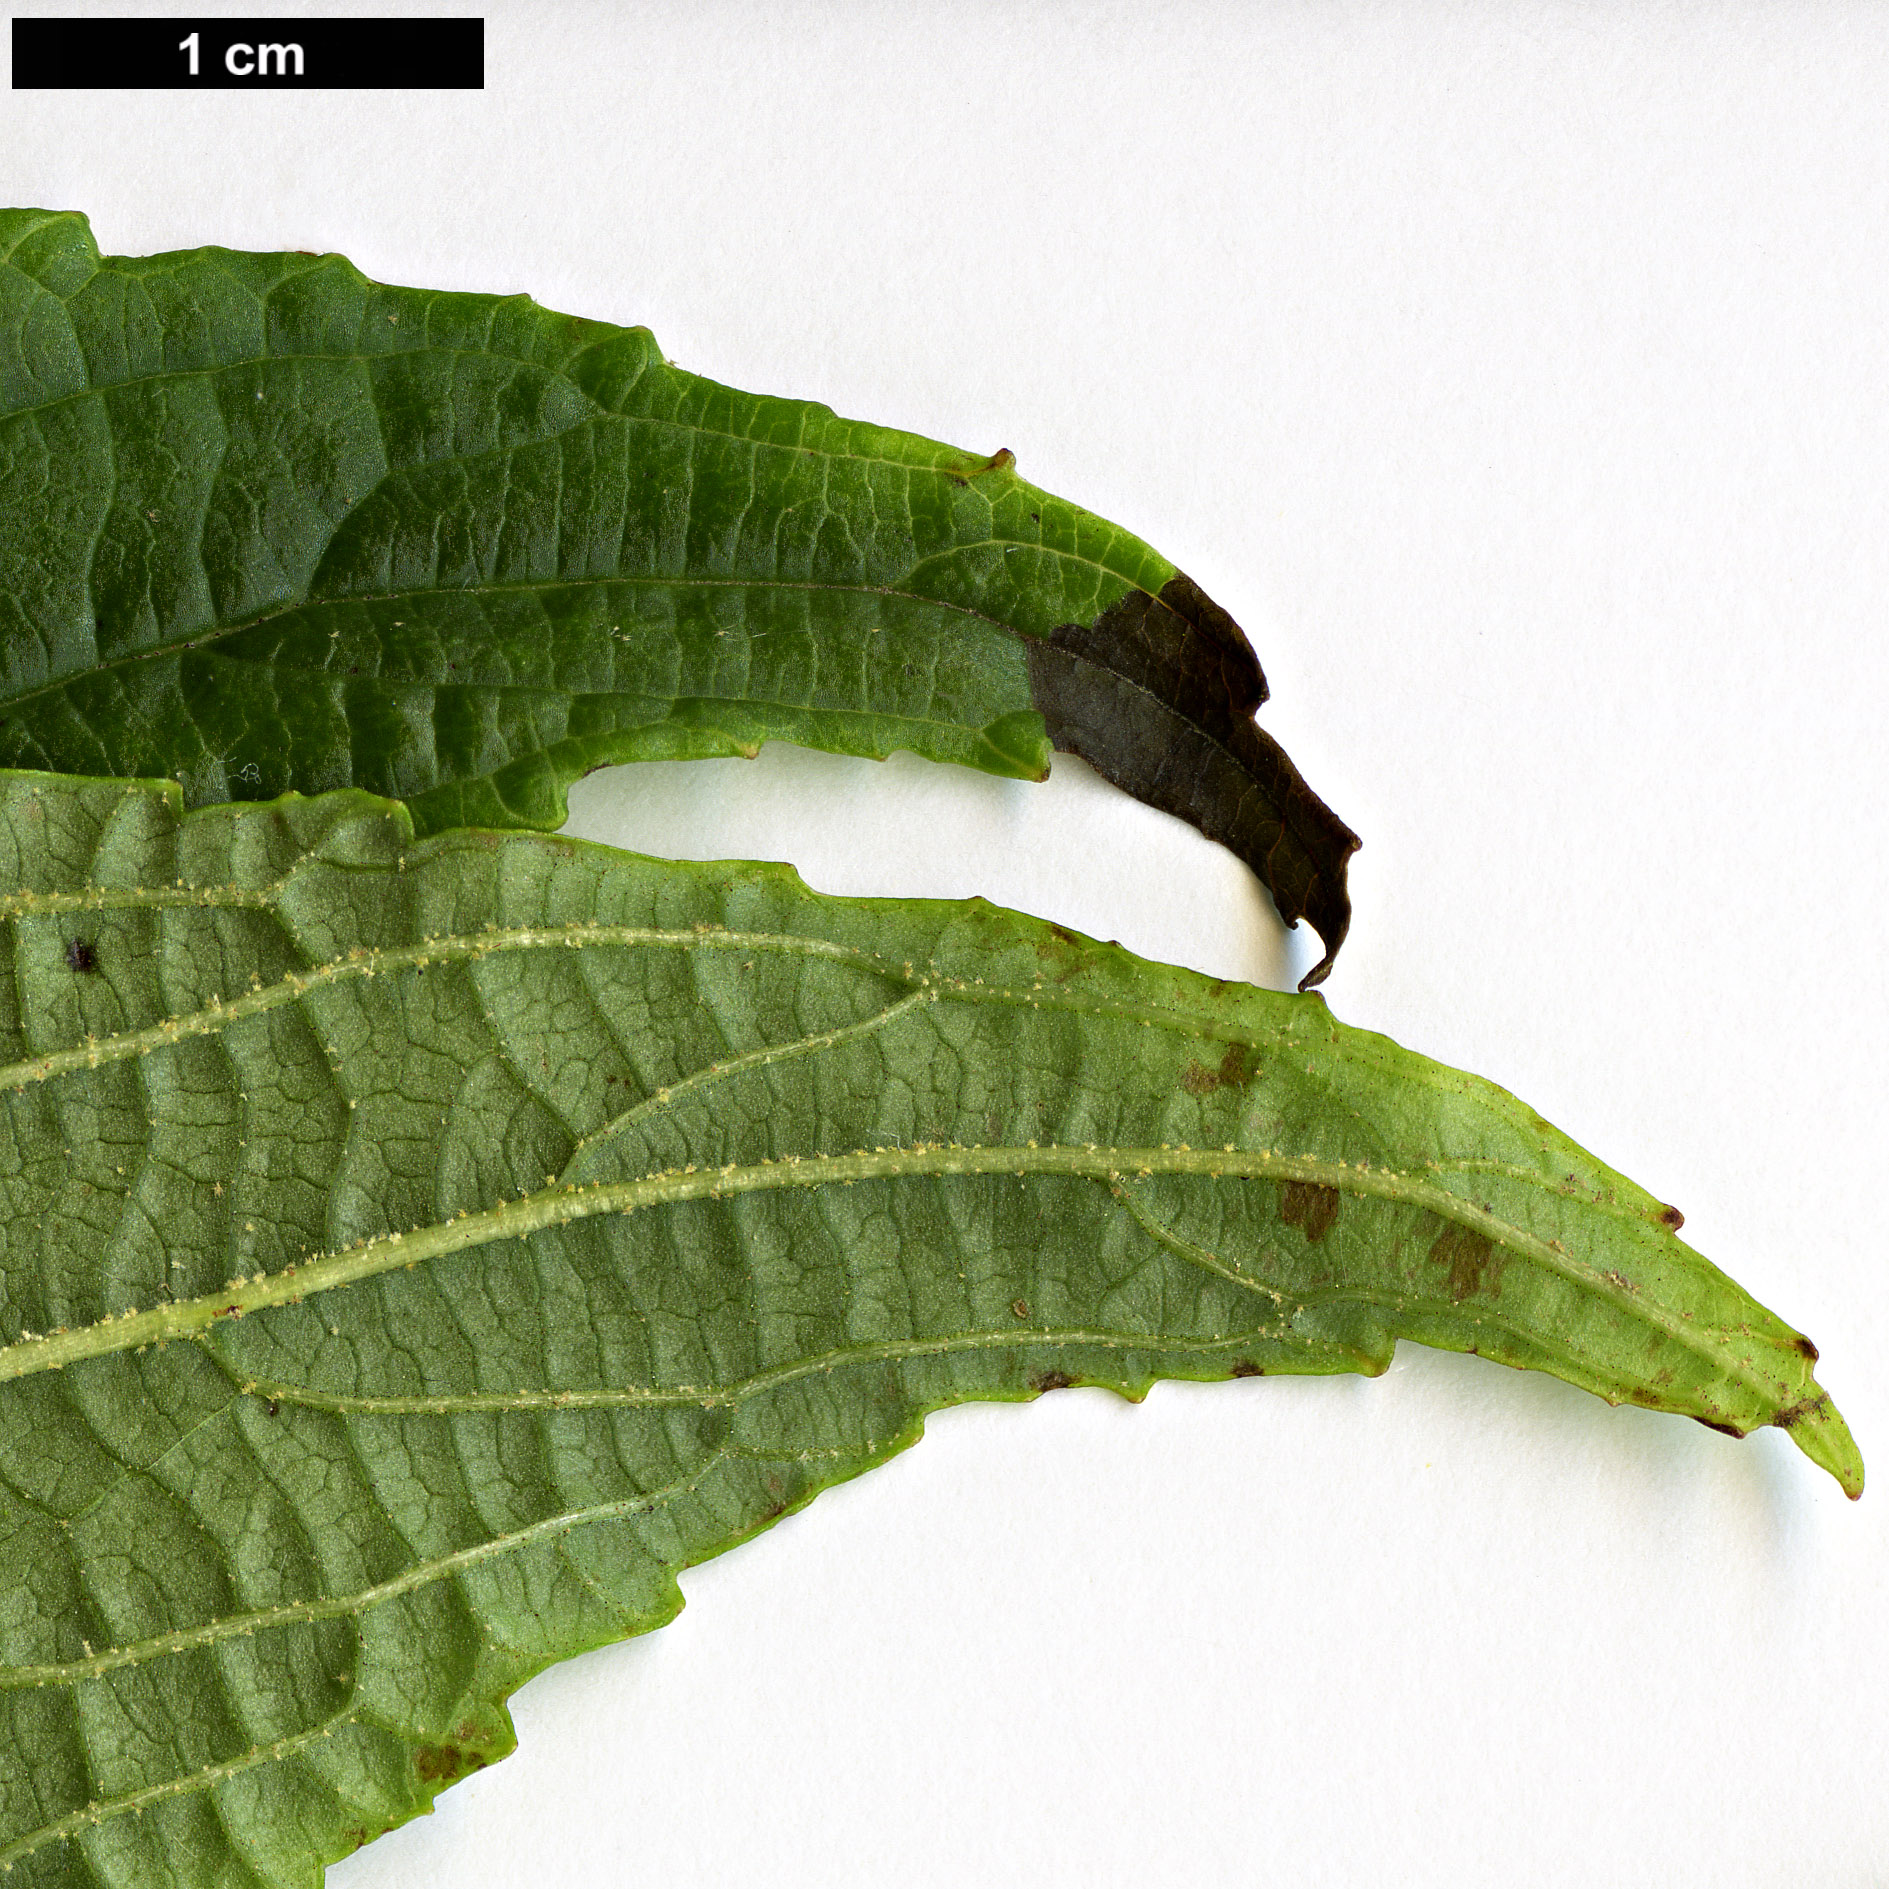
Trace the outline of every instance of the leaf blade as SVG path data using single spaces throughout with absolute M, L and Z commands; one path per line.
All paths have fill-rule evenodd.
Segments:
M 914 1440 L 929 1409 L 1094 1382 L 1138 1397 L 1154 1379 L 1383 1368 L 1398 1337 L 1472 1350 L 1733 1428 L 1774 1422 L 1853 1487 L 1861 1461 L 1811 1374 L 1808 1344 L 1675 1238 L 1667 1210 L 1492 1086 L 1335 1023 L 1320 1001 L 1221 986 L 991 907 L 822 899 L 781 868 L 660 863 L 556 838 L 458 833 L 416 842 L 403 810 L 356 794 L 182 813 L 175 787 L 0 777 L 6 1054 L 0 1444 L 0 1856 L 51 1881 L 211 1880 L 228 1868 L 293 1883 L 511 1746 L 502 1699 L 540 1665 L 670 1618 L 677 1574 Z
M 1263 879 L 1289 924 L 1308 915 L 1326 942 L 1322 978 L 1349 922 L 1344 864 L 1357 842 L 1250 720 L 1267 691 L 1239 627 L 1145 543 L 1018 478 L 1007 450 L 986 458 L 799 402 L 748 395 L 673 368 L 646 331 L 571 319 L 515 297 L 434 294 L 370 283 L 341 258 L 203 250 L 137 259 L 100 257 L 83 217 L 0 212 L 0 301 L 18 320 L 0 371 L 0 573 L 7 667 L 0 679 L 0 765 L 181 779 L 193 804 L 356 786 L 410 801 L 420 827 L 561 825 L 569 781 L 604 763 L 748 753 L 770 738 L 879 758 L 900 749 L 1009 776 L 1042 779 L 1058 743 L 1125 788 L 1227 843 Z

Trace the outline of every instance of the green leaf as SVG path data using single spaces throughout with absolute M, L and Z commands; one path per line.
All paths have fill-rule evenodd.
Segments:
M 406 810 L 357 793 L 183 812 L 175 786 L 0 775 L 5 1136 L 0 1148 L 0 1864 L 26 1884 L 314 1884 L 320 1864 L 425 1808 L 440 1787 L 511 1748 L 505 1696 L 548 1661 L 665 1623 L 681 1605 L 675 1576 L 914 1441 L 929 1410 L 1089 1383 L 1139 1398 L 1154 1379 L 1384 1370 L 1398 1337 L 1464 1350 L 1738 1432 L 1775 1423 L 1856 1494 L 1861 1459 L 1811 1370 L 1814 1348 L 1676 1238 L 1677 1216 L 1496 1088 L 1334 1022 L 1322 1001 L 1214 983 L 991 906 L 826 899 L 777 866 L 669 864 L 549 836 L 454 833 L 416 842 Z
M 434 293 L 372 284 L 341 257 L 209 250 L 102 259 L 80 215 L 0 211 L 0 766 L 180 779 L 192 805 L 353 786 L 407 800 L 419 829 L 561 825 L 568 782 L 605 762 L 751 754 L 768 738 L 879 758 L 899 748 L 1009 776 L 1042 779 L 1053 747 L 1080 754 L 1119 785 L 1233 848 L 1264 881 L 1288 924 L 1308 916 L 1327 948 L 1306 982 L 1322 979 L 1349 923 L 1345 865 L 1357 842 L 1252 720 L 1267 685 L 1240 628 L 1170 563 L 1117 527 L 1021 481 L 1008 451 L 982 456 L 794 402 L 744 394 L 672 368 L 646 330 L 578 320 L 515 297 Z

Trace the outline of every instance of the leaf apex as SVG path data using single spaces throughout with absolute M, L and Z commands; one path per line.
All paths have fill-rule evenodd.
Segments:
M 1772 1422 L 1785 1431 L 1809 1459 L 1829 1473 L 1852 1501 L 1860 1499 L 1865 1483 L 1864 1461 L 1850 1430 L 1828 1394 L 1820 1390 L 1798 1404 L 1780 1412 Z

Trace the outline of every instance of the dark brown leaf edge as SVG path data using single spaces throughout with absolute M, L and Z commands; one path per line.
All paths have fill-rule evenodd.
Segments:
M 1303 991 L 1325 981 L 1351 922 L 1346 867 L 1360 840 L 1309 787 L 1284 751 L 1252 718 L 1269 693 L 1259 661 L 1239 625 L 1183 573 L 1176 572 L 1155 595 L 1134 589 L 1090 623 L 1061 625 L 1046 639 L 1026 639 L 1031 695 L 1054 749 L 1078 755 L 1114 784 L 1138 799 L 1187 822 L 1240 857 L 1264 884 L 1288 927 L 1308 918 L 1326 949 L 1299 983 Z

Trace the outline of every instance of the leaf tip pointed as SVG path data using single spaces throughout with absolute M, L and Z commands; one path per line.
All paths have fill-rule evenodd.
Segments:
M 1785 1431 L 1809 1459 L 1831 1475 L 1851 1500 L 1861 1499 L 1865 1478 L 1863 1459 L 1852 1434 L 1827 1392 L 1819 1391 L 1778 1413 L 1772 1423 Z
M 1350 917 L 1348 899 L 1341 914 L 1327 917 L 1325 927 L 1315 918 L 1311 920 L 1325 948 L 1323 955 L 1299 981 L 1297 988 L 1301 994 L 1314 995 L 1327 978 L 1348 932 Z
M 1327 976 L 1350 922 L 1345 866 L 1360 840 L 1309 787 L 1284 751 L 1252 718 L 1269 694 L 1260 664 L 1235 620 L 1177 570 L 1154 592 L 1132 588 L 1088 623 L 1068 623 L 1026 644 L 1031 697 L 1054 748 L 1079 755 L 1108 780 L 1144 803 L 1181 818 L 1243 859 L 1268 890 L 1288 927 L 1307 916 L 1328 948 L 1301 988 Z

